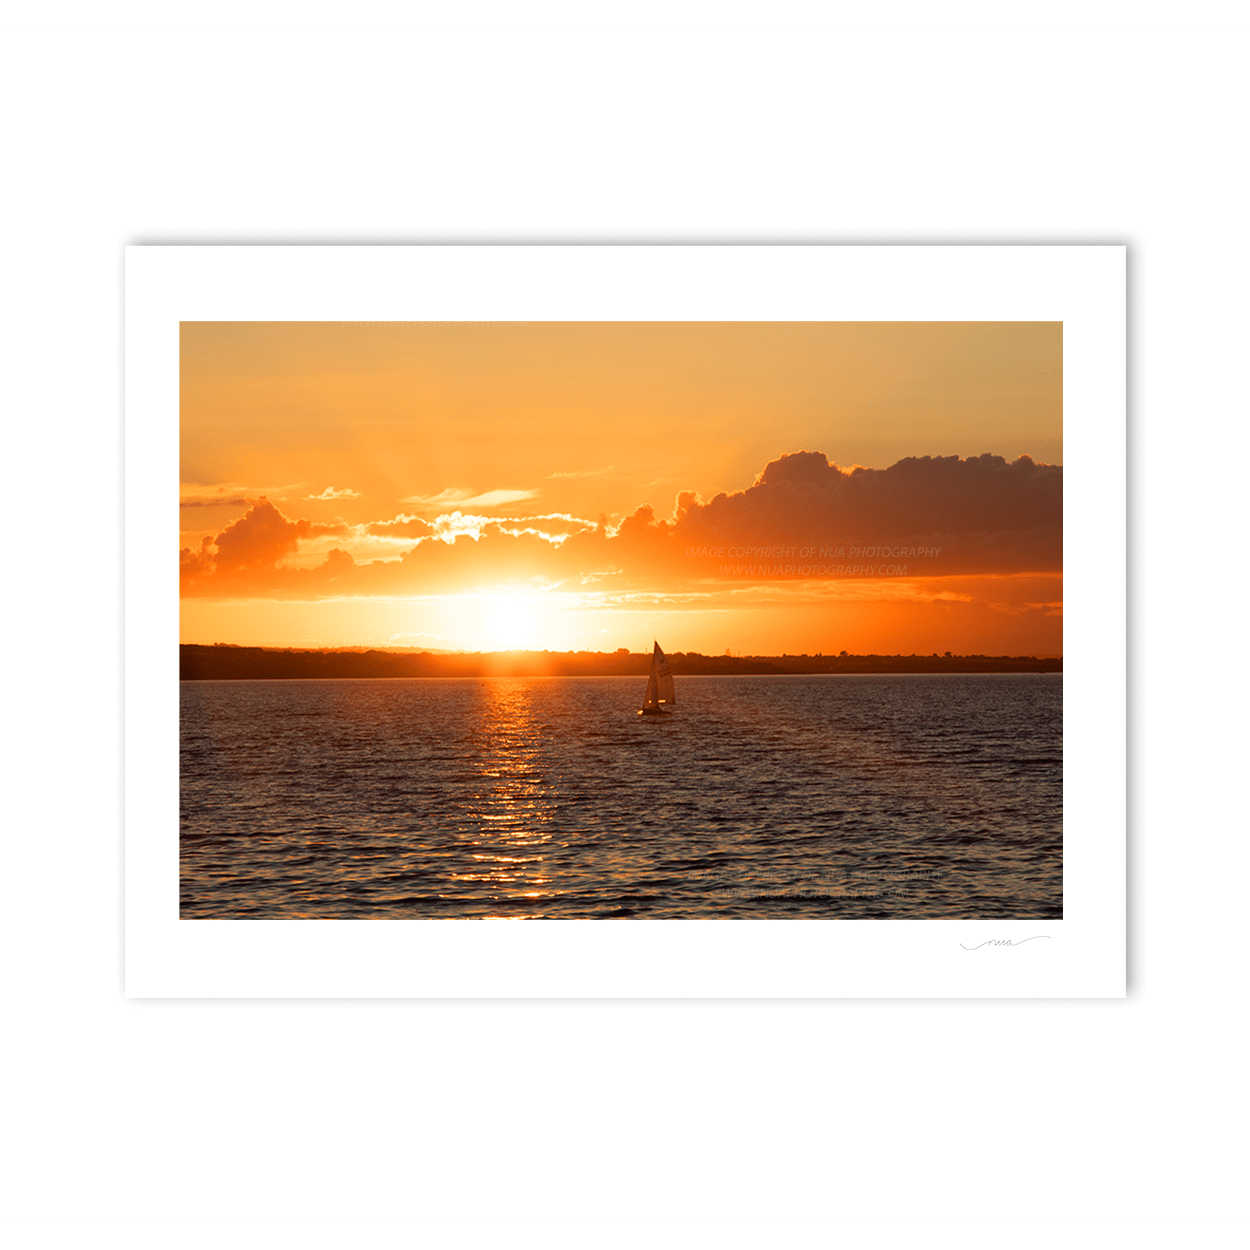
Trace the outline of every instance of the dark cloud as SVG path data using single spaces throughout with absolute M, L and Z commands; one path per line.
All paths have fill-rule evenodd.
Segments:
M 184 582 L 203 582 L 210 577 L 216 582 L 229 582 L 271 571 L 278 561 L 296 552 L 300 540 L 326 535 L 346 535 L 350 528 L 342 523 L 330 525 L 315 524 L 303 519 L 290 521 L 267 499 L 261 498 L 241 517 L 227 526 L 211 540 L 204 538 L 198 551 L 186 547 L 181 551 L 180 569 Z
M 1062 466 L 1038 464 L 1025 455 L 1011 463 L 999 456 L 907 458 L 886 469 L 840 469 L 821 453 L 804 451 L 785 455 L 767 465 L 750 489 L 732 494 L 719 494 L 706 504 L 687 492 L 678 497 L 673 537 L 685 546 L 784 547 L 939 547 L 943 561 L 934 571 L 1001 572 L 1056 570 L 1062 568 Z
M 217 569 L 224 573 L 272 566 L 280 559 L 295 552 L 299 538 L 307 533 L 308 522 L 293 522 L 286 519 L 272 503 L 262 500 L 248 510 L 243 517 L 227 526 L 215 539 Z
M 180 552 L 180 581 L 184 592 L 198 583 L 202 584 L 213 572 L 214 566 L 212 557 L 209 552 L 210 540 L 204 539 L 199 550 L 183 547 Z

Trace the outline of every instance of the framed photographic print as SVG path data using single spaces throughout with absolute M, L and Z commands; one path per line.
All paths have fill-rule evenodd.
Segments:
M 136 996 L 694 997 L 1115 996 L 1124 994 L 1124 577 L 1125 253 L 1122 247 L 145 247 L 127 249 L 127 993 Z M 179 562 L 168 527 L 177 502 Z

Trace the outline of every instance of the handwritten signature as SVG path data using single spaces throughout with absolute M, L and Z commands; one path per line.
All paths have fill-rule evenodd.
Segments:
M 989 939 L 971 948 L 960 943 L 962 949 L 969 950 L 975 950 L 987 945 L 999 947 L 1021 946 L 1027 942 L 1044 938 L 1049 940 L 1050 935 L 1036 935 L 1032 937 L 1016 941 L 1009 939 Z

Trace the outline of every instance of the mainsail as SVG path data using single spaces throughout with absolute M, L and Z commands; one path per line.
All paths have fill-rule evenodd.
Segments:
M 657 641 L 654 645 L 652 664 L 642 710 L 644 712 L 660 711 L 664 707 L 675 705 L 675 693 L 672 675 L 668 662 Z

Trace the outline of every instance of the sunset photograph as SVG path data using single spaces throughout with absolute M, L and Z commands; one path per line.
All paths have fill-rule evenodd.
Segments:
M 182 322 L 180 330 L 180 916 L 198 918 L 1024 919 L 1062 917 L 1063 325 L 1057 322 Z
M 336 11 L 264 1 L 171 21 L 137 6 L 11 23 L 7 411 L 22 533 L 11 610 L 7 939 L 4 1247 L 181 1250 L 1228 1250 L 1244 1245 L 1242 869 L 1240 613 L 1223 605 L 1245 462 L 1241 169 L 1244 19 L 1228 6 L 1153 22 L 1111 5 L 1028 12 L 674 6 L 651 13 L 550 5 Z

